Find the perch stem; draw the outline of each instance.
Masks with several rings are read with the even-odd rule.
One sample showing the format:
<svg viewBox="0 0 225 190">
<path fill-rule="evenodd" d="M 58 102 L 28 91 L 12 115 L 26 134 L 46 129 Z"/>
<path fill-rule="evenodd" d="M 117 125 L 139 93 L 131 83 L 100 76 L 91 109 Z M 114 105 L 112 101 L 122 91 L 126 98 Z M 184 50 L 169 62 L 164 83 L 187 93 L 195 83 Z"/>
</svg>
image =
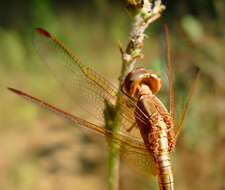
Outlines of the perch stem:
<svg viewBox="0 0 225 190">
<path fill-rule="evenodd" d="M 144 44 L 144 40 L 146 36 L 144 33 L 149 24 L 156 20 L 160 17 L 160 13 L 165 9 L 165 6 L 161 4 L 161 0 L 156 0 L 153 2 L 149 0 L 126 0 L 126 5 L 127 11 L 133 20 L 129 40 L 125 50 L 123 49 L 122 45 L 119 41 L 118 44 L 121 54 L 122 62 L 122 66 L 121 73 L 119 79 L 119 88 L 122 89 L 124 79 L 129 72 L 133 70 L 137 59 L 139 58 L 143 58 L 142 49 Z M 119 165 L 120 161 L 119 152 L 119 148 L 117 144 L 113 141 L 109 141 L 109 145 L 110 149 L 109 154 L 109 171 L 108 190 L 119 190 Z M 115 105 L 109 105 L 106 101 L 105 106 L 106 104 L 105 115 L 106 127 L 113 131 L 113 132 L 118 133 L 120 128 L 120 120 L 121 122 L 120 113 L 121 111 L 119 102 Z M 117 102 L 121 101 L 120 100 L 120 93 L 118 93 L 117 97 Z"/>
</svg>

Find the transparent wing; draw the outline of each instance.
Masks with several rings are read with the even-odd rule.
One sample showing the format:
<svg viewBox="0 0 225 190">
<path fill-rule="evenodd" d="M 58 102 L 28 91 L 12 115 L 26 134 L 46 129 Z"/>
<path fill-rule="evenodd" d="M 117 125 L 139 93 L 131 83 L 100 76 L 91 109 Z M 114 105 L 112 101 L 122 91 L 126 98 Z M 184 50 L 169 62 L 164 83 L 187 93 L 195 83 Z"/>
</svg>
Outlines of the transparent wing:
<svg viewBox="0 0 225 190">
<path fill-rule="evenodd" d="M 172 75 L 173 74 L 170 57 L 170 47 L 168 39 L 167 30 L 164 25 L 164 29 L 161 33 L 160 38 L 160 56 L 158 57 L 161 57 L 153 62 L 154 63 L 149 64 L 149 67 L 155 71 L 160 75 L 162 82 L 162 87 L 157 95 L 157 97 L 160 97 L 160 99 L 166 106 L 170 113 L 172 118 L 174 118 L 174 122 L 175 120 L 174 107 L 174 98 L 173 79 L 174 79 Z"/>
<path fill-rule="evenodd" d="M 135 103 L 115 87 L 109 82 L 90 68 L 81 62 L 77 56 L 59 40 L 53 35 L 42 29 L 37 29 L 34 40 L 38 52 L 43 60 L 46 64 L 50 71 L 60 82 L 75 103 L 76 107 L 80 106 L 81 110 L 85 112 L 85 117 L 89 122 L 93 122 L 99 126 L 104 126 L 104 114 L 105 100 L 113 104 L 117 103 L 120 104 L 121 110 L 121 131 L 128 135 L 136 138 L 141 141 L 142 141 L 139 131 L 134 129 L 128 132 L 128 130 L 136 121 L 134 115 L 134 109 L 140 109 L 136 107 Z M 84 114 L 82 116 L 79 110 L 74 114 L 82 118 Z M 132 106 L 128 107 L 126 103 L 128 100 Z M 140 121 L 144 115 L 143 113 L 140 117 Z M 120 100 L 117 99 L 119 94 Z M 139 113 L 142 113 L 141 109 Z"/>
<path fill-rule="evenodd" d="M 154 159 L 151 154 L 143 143 L 143 142 L 139 141 L 134 138 L 118 133 L 114 133 L 111 131 L 101 127 L 89 122 L 69 113 L 62 110 L 54 106 L 49 104 L 44 101 L 34 97 L 26 93 L 19 90 L 17 90 L 13 88 L 8 88 L 9 90 L 31 102 L 45 109 L 58 115 L 59 116 L 64 118 L 72 122 L 76 125 L 78 125 L 82 128 L 86 128 L 96 132 L 106 137 L 111 139 L 114 142 L 119 145 L 120 151 L 122 157 L 126 162 L 129 165 L 141 174 L 150 177 L 156 175 L 156 169 Z"/>
<path fill-rule="evenodd" d="M 144 151 L 136 153 L 134 149 L 133 151 L 133 148 L 127 147 L 122 147 L 120 153 L 121 151 L 121 156 L 122 158 L 125 162 L 127 164 L 133 169 L 140 174 L 147 177 L 152 177 L 157 175 L 157 171 L 155 162 L 153 156 L 152 157 L 148 151 Z"/>
<path fill-rule="evenodd" d="M 168 109 L 170 105 L 169 98 L 169 81 L 167 63 L 167 59 L 166 61 L 167 56 L 166 45 L 165 32 L 161 32 L 163 33 L 160 36 L 159 50 L 159 54 L 158 58 L 154 60 L 150 63 L 146 65 L 146 68 L 152 69 L 153 70 L 159 74 L 162 81 L 162 86 L 160 90 L 157 94 L 158 97 L 160 97 L 160 100 L 165 104 Z M 150 49 L 149 51 L 151 51 Z"/>
</svg>

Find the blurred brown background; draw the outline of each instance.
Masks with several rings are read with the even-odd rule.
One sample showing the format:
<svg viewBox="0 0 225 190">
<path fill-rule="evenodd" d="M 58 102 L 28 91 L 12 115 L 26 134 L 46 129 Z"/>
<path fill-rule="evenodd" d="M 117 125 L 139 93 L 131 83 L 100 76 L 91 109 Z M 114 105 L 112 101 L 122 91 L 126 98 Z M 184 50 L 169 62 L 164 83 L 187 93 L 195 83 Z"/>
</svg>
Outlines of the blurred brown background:
<svg viewBox="0 0 225 190">
<path fill-rule="evenodd" d="M 9 86 L 24 90 L 53 103 L 57 102 L 69 106 L 70 104 L 59 85 L 48 71 L 36 53 L 32 41 L 32 33 L 35 27 L 42 27 L 55 34 L 87 64 L 116 84 L 120 71 L 121 65 L 120 54 L 116 44 L 118 39 L 126 44 L 131 26 L 130 19 L 125 10 L 124 2 L 120 0 L 61 1 L 43 0 L 18 1 L 10 0 L 1 3 L 0 10 L 0 83 L 1 87 L 0 114 L 0 190 L 27 190 L 41 189 L 45 190 L 70 189 L 84 190 L 89 189 L 107 189 L 107 150 L 104 139 L 95 134 L 82 132 L 71 127 L 70 124 L 52 114 L 40 109 L 5 90 L 5 86 Z M 198 190 L 225 189 L 225 64 L 225 13 L 225 3 L 221 0 L 212 1 L 208 0 L 185 0 L 181 1 L 165 1 L 167 8 L 162 17 L 150 26 L 146 33 L 150 37 L 145 40 L 144 52 L 145 58 L 138 63 L 149 67 L 155 63 L 162 64 L 165 57 L 163 50 L 163 23 L 167 23 L 170 29 L 172 62 L 175 75 L 176 100 L 178 112 L 182 106 L 193 81 L 195 65 L 201 68 L 201 76 L 198 88 L 182 130 L 173 158 L 174 171 L 176 184 L 175 188 L 181 190 L 194 189 Z M 158 189 L 157 181 L 144 178 L 135 173 L 122 162 L 121 167 L 121 189 Z"/>
</svg>

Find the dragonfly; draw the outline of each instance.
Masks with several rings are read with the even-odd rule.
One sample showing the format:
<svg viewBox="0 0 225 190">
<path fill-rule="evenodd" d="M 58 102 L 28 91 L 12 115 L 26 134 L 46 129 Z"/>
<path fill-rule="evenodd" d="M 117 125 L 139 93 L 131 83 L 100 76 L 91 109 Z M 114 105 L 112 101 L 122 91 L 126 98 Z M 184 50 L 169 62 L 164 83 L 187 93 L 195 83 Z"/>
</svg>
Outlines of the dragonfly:
<svg viewBox="0 0 225 190">
<path fill-rule="evenodd" d="M 196 76 L 181 117 L 178 123 L 175 118 L 174 93 L 172 70 L 170 61 L 169 38 L 168 29 L 165 25 L 167 40 L 167 63 L 169 83 L 169 88 L 170 112 L 155 94 L 160 90 L 162 81 L 159 75 L 153 70 L 141 68 L 137 68 L 128 73 L 121 88 L 119 89 L 85 64 L 67 47 L 54 35 L 45 30 L 40 28 L 36 29 L 35 38 L 35 43 L 40 54 L 50 71 L 59 81 L 70 96 L 76 101 L 75 95 L 84 98 L 86 104 L 80 106 L 88 116 L 85 120 L 77 114 L 72 114 L 30 94 L 14 88 L 8 87 L 8 90 L 49 111 L 54 113 L 70 121 L 81 128 L 89 129 L 100 134 L 118 145 L 121 157 L 129 165 L 142 175 L 147 176 L 158 176 L 158 181 L 160 190 L 174 190 L 174 179 L 170 156 L 174 149 L 191 100 L 195 91 L 200 75 L 200 70 L 197 68 Z M 120 130 L 116 132 L 105 127 L 105 117 L 104 113 L 106 102 L 112 105 L 119 105 L 119 116 Z M 56 57 L 53 61 L 49 55 L 50 51 Z"/>
</svg>

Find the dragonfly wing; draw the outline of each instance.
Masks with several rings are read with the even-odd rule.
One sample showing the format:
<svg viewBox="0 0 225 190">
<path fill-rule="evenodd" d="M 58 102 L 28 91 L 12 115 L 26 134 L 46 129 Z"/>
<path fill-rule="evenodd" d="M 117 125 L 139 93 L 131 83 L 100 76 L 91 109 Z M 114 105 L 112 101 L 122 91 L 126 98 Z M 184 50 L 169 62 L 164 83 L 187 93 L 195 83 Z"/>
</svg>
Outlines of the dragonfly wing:
<svg viewBox="0 0 225 190">
<path fill-rule="evenodd" d="M 127 132 L 127 129 L 131 127 L 135 122 L 134 112 L 136 104 L 128 97 L 125 95 L 100 75 L 86 65 L 82 63 L 78 57 L 68 48 L 55 36 L 42 29 L 37 29 L 37 31 L 35 34 L 35 45 L 39 54 L 46 64 L 50 71 L 61 83 L 75 103 L 76 103 L 76 107 L 80 106 L 82 108 L 74 114 L 82 117 L 80 114 L 80 110 L 85 111 L 88 116 L 87 120 L 95 123 L 100 126 L 104 126 L 104 116 L 105 100 L 113 104 L 119 103 L 121 107 L 121 115 L 122 117 L 121 130 L 128 135 L 135 137 L 140 140 L 142 140 L 139 131 L 135 130 Z M 126 101 L 133 103 L 133 108 L 127 107 Z M 121 100 L 117 102 L 118 93 L 120 94 Z"/>
<path fill-rule="evenodd" d="M 8 88 L 9 90 L 42 108 L 43 108 L 59 116 L 72 122 L 76 125 L 79 125 L 80 127 L 89 129 L 108 138 L 114 142 L 119 145 L 121 156 L 124 161 L 132 168 L 134 169 L 141 174 L 145 176 L 152 176 L 156 175 L 156 171 L 154 159 L 150 153 L 147 148 L 142 142 L 128 136 L 118 133 L 114 133 L 111 131 L 101 127 L 89 122 L 69 113 L 62 110 L 52 105 L 51 105 L 44 101 L 39 99 L 19 90 L 14 89 L 12 88 Z"/>
<path fill-rule="evenodd" d="M 152 155 L 148 151 L 144 151 L 136 153 L 135 152 L 132 148 L 128 147 L 122 147 L 121 150 L 121 157 L 126 164 L 140 174 L 147 177 L 152 177 L 157 175 L 157 173 L 155 161 Z"/>
<path fill-rule="evenodd" d="M 104 99 L 110 99 L 111 103 L 116 101 L 116 89 L 112 89 L 110 90 L 110 86 L 107 86 L 101 78 L 99 78 L 97 74 L 86 66 L 87 65 L 82 64 L 78 57 L 75 56 L 70 49 L 69 49 L 61 42 L 54 36 L 45 31 L 41 29 L 37 29 L 37 31 L 35 34 L 34 43 L 38 53 L 47 67 L 54 76 L 62 85 L 65 88 L 72 100 L 76 101 L 76 107 L 79 106 L 83 109 L 78 110 L 85 110 L 88 114 L 89 118 L 88 119 L 92 120 L 96 118 L 96 122 L 100 125 L 104 124 L 104 120 L 103 116 L 102 111 L 104 107 Z M 106 88 L 112 93 L 108 94 L 103 88 Z M 80 115 L 80 112 L 75 114 Z"/>
</svg>

